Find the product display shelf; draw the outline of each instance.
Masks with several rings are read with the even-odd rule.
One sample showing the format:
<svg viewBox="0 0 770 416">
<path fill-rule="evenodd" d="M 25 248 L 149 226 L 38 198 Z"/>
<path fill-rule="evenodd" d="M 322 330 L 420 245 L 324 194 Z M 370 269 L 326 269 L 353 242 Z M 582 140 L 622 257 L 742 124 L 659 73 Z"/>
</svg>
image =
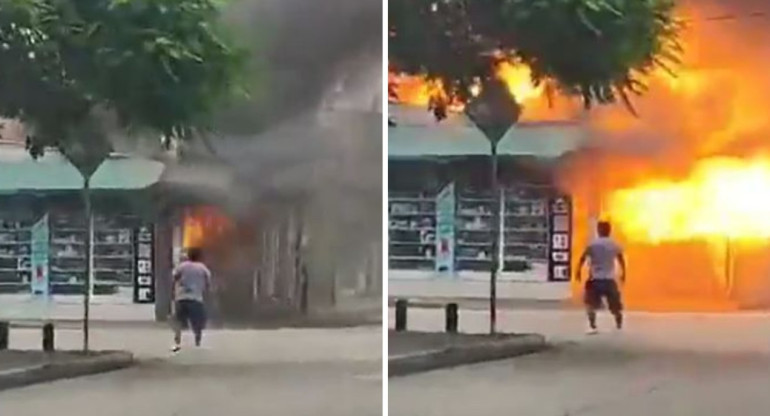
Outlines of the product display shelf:
<svg viewBox="0 0 770 416">
<path fill-rule="evenodd" d="M 424 193 L 404 193 L 389 196 L 389 268 L 394 269 L 421 270 L 433 270 L 435 265 L 436 200 L 434 196 Z"/>
</svg>

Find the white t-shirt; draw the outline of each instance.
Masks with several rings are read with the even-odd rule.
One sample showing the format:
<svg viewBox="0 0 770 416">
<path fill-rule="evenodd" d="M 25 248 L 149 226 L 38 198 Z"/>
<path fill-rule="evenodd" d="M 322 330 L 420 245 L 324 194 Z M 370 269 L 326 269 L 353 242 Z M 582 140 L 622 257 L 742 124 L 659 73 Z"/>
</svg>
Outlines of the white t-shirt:
<svg viewBox="0 0 770 416">
<path fill-rule="evenodd" d="M 621 247 L 615 241 L 608 237 L 599 237 L 590 243 L 586 249 L 586 253 L 590 263 L 590 278 L 598 280 L 611 280 L 615 278 L 615 260 L 622 251 Z"/>
<path fill-rule="evenodd" d="M 173 273 L 175 280 L 175 300 L 194 300 L 204 302 L 204 294 L 211 281 L 211 274 L 208 268 L 202 262 L 184 261 L 176 267 Z"/>
</svg>

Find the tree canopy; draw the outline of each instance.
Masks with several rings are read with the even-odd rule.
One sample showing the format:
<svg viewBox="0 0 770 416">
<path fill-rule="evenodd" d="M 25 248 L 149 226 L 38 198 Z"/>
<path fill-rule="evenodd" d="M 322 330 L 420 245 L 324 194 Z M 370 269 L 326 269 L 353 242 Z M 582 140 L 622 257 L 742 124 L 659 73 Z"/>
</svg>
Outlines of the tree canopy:
<svg viewBox="0 0 770 416">
<path fill-rule="evenodd" d="M 631 108 L 629 94 L 642 94 L 645 90 L 645 77 L 656 68 L 671 70 L 678 62 L 681 49 L 677 36 L 681 24 L 674 16 L 675 0 L 389 0 L 389 64 L 392 71 L 427 77 L 441 82 L 445 95 L 436 105 L 445 106 L 447 101 L 471 99 L 474 87 L 494 78 L 496 64 L 501 60 L 521 63 L 531 68 L 534 84 L 546 83 L 556 91 L 580 98 L 587 108 L 593 105 L 623 101 Z"/>
<path fill-rule="evenodd" d="M 218 0 L 0 0 L 0 117 L 20 120 L 29 131 L 28 146 L 34 156 L 49 146 L 65 148 L 76 143 L 86 147 L 103 145 L 107 133 L 102 126 L 104 119 L 114 119 L 122 129 L 151 130 L 160 137 L 188 138 L 236 90 L 244 54 L 234 47 L 218 26 L 220 7 Z"/>
</svg>

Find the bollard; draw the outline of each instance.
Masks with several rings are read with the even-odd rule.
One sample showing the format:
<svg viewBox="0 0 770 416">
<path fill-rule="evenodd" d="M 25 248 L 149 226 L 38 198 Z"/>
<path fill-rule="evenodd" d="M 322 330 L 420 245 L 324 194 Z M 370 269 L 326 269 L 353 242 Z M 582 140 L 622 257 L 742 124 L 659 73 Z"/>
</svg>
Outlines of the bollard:
<svg viewBox="0 0 770 416">
<path fill-rule="evenodd" d="M 407 326 L 407 313 L 408 301 L 405 299 L 400 299 L 395 302 L 395 330 L 400 332 L 401 331 L 405 331 Z"/>
<path fill-rule="evenodd" d="M 9 332 L 10 326 L 8 322 L 4 321 L 0 321 L 0 351 L 8 349 L 9 345 Z"/>
<path fill-rule="evenodd" d="M 450 303 L 446 305 L 445 312 L 445 328 L 447 333 L 458 333 L 458 307 L 457 303 Z"/>
<path fill-rule="evenodd" d="M 53 352 L 55 347 L 54 338 L 54 327 L 52 323 L 47 323 L 43 326 L 42 333 L 43 334 L 42 347 L 44 352 Z"/>
</svg>

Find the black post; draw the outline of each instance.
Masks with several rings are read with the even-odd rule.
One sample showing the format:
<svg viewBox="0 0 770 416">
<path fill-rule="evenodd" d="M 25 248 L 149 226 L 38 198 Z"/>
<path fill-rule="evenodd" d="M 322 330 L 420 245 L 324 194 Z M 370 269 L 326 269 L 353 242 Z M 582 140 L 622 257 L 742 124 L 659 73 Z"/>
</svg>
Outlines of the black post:
<svg viewBox="0 0 770 416">
<path fill-rule="evenodd" d="M 458 323 L 459 319 L 458 314 L 458 303 L 450 303 L 446 305 L 445 312 L 445 328 L 447 333 L 458 333 Z"/>
<path fill-rule="evenodd" d="M 5 321 L 0 321 L 0 351 L 9 349 L 9 333 L 10 327 L 9 322 Z"/>
<path fill-rule="evenodd" d="M 42 344 L 43 351 L 48 352 L 53 352 L 55 348 L 55 344 L 54 327 L 52 323 L 47 323 L 43 326 L 42 333 L 43 337 Z"/>
<path fill-rule="evenodd" d="M 307 266 L 303 264 L 301 268 L 301 274 L 302 278 L 301 283 L 301 289 L 300 308 L 302 315 L 307 315 L 309 310 L 309 274 L 307 268 Z"/>
<path fill-rule="evenodd" d="M 405 331 L 407 327 L 407 317 L 408 301 L 405 299 L 398 299 L 395 304 L 395 330 L 400 332 L 401 331 Z"/>
<path fill-rule="evenodd" d="M 491 140 L 491 187 L 493 195 L 492 226 L 492 251 L 491 255 L 492 257 L 490 273 L 490 297 L 489 301 L 490 315 L 490 334 L 496 333 L 496 291 L 497 275 L 499 267 L 499 248 L 500 232 L 499 228 L 500 195 L 498 181 L 498 165 L 497 142 Z"/>
</svg>

